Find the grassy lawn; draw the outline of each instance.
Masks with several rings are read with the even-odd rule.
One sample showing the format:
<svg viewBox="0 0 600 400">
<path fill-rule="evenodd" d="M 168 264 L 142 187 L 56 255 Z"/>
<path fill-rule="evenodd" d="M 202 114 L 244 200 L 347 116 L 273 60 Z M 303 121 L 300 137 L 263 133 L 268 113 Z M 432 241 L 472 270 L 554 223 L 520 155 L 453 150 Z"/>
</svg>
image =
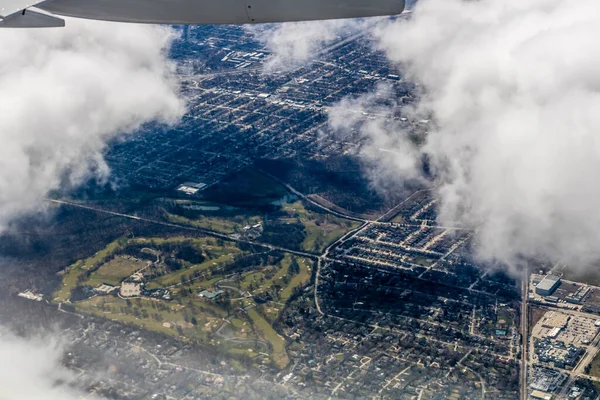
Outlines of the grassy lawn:
<svg viewBox="0 0 600 400">
<path fill-rule="evenodd" d="M 232 261 L 234 256 L 242 252 L 237 248 L 231 247 L 230 253 L 222 255 L 214 259 L 208 259 L 200 264 L 196 264 L 191 266 L 158 278 L 151 281 L 149 287 L 162 287 L 169 286 L 181 283 L 181 276 L 188 276 L 194 272 L 207 270 L 212 267 L 218 267 L 225 263 L 225 262 Z"/>
<path fill-rule="evenodd" d="M 197 270 L 203 270 L 230 260 L 242 251 L 232 242 L 225 241 L 220 247 L 218 239 L 208 238 L 189 238 L 183 237 L 159 238 L 142 238 L 130 239 L 122 238 L 110 243 L 107 247 L 98 252 L 93 256 L 86 259 L 77 261 L 62 272 L 63 278 L 60 288 L 55 294 L 54 302 L 63 302 L 69 299 L 71 291 L 78 283 L 78 278 L 90 268 L 101 261 L 107 256 L 128 244 L 146 244 L 150 247 L 167 243 L 176 243 L 184 241 L 191 241 L 194 246 L 200 247 L 209 255 L 209 259 L 204 262 L 159 278 L 149 283 L 148 288 L 156 288 L 168 285 L 172 285 L 180 282 L 181 276 Z M 137 261 L 124 257 L 116 257 L 115 259 L 103 265 L 86 280 L 83 284 L 95 286 L 105 283 L 117 286 L 121 280 L 137 270 L 146 266 L 145 261 Z"/>
<path fill-rule="evenodd" d="M 126 301 L 117 297 L 95 297 L 84 301 L 75 303 L 75 307 L 79 311 L 121 322 L 132 324 L 149 330 L 166 334 L 173 336 L 178 336 L 177 330 L 172 327 L 167 327 L 162 324 L 165 322 L 175 320 L 183 320 L 183 313 L 180 311 L 165 312 L 167 311 L 158 312 L 164 320 L 158 321 L 152 318 L 141 318 L 129 313 L 121 313 L 121 307 L 127 307 Z M 148 313 L 151 306 L 147 303 L 151 300 L 141 300 L 141 307 L 132 307 L 140 310 L 145 309 Z M 153 309 L 152 314 L 157 313 Z"/>
<path fill-rule="evenodd" d="M 191 283 L 171 288 L 173 300 L 168 302 L 143 298 L 123 299 L 116 296 L 97 296 L 74 303 L 74 307 L 81 312 L 137 326 L 144 329 L 172 336 L 211 343 L 224 351 L 252 358 L 257 357 L 258 362 L 267 362 L 265 351 L 265 343 L 269 342 L 272 349 L 269 359 L 279 368 L 285 368 L 290 362 L 286 350 L 286 341 L 273 328 L 270 321 L 275 320 L 296 287 L 310 281 L 312 260 L 285 254 L 279 265 L 259 266 L 243 274 L 239 281 L 231 281 L 228 285 L 237 286 L 244 290 L 250 290 L 254 294 L 263 293 L 270 290 L 275 298 L 271 302 L 248 309 L 244 315 L 232 314 L 233 310 L 257 305 L 252 298 L 236 299 L 224 304 L 223 299 L 212 301 L 197 297 L 197 288 L 214 287 L 215 283 L 225 277 L 219 271 Z M 148 282 L 147 288 L 166 287 L 179 284 L 182 278 L 187 280 L 195 272 L 219 268 L 230 262 L 235 256 L 243 253 L 235 243 L 211 238 L 197 238 L 176 237 L 172 238 L 149 238 L 121 239 L 113 242 L 90 258 L 76 262 L 64 272 L 63 285 L 56 295 L 58 302 L 69 299 L 71 289 L 79 284 L 95 286 L 105 283 L 117 286 L 124 278 L 148 266 L 148 262 L 124 255 L 119 255 L 102 265 L 85 281 L 77 280 L 86 271 L 129 243 L 151 248 L 167 243 L 186 241 L 202 249 L 209 256 L 200 264 L 186 264 L 182 269 L 162 276 Z M 289 275 L 289 270 L 295 257 L 300 271 L 294 275 Z M 175 253 L 171 250 L 164 250 L 161 259 Z M 215 335 L 228 316 L 231 320 Z M 239 297 L 236 292 L 227 293 L 233 298 Z M 241 364 L 233 368 L 243 370 Z"/>
<path fill-rule="evenodd" d="M 179 215 L 168 213 L 167 216 L 170 221 L 177 223 L 215 231 L 226 234 L 231 234 L 243 231 L 243 228 L 248 225 L 253 225 L 262 222 L 262 218 L 258 216 L 251 216 L 242 220 L 241 222 L 237 222 L 230 218 L 219 217 L 215 216 L 207 216 L 201 215 L 193 219 L 188 218 Z"/>
<path fill-rule="evenodd" d="M 594 358 L 591 363 L 590 362 L 591 367 L 589 371 L 589 375 L 597 377 L 600 377 L 600 353 L 598 353 Z"/>
<path fill-rule="evenodd" d="M 181 305 L 172 302 L 167 304 L 167 310 L 156 308 L 158 302 L 147 299 L 133 299 L 129 301 L 130 307 L 127 301 L 118 297 L 109 296 L 101 297 L 97 296 L 75 304 L 76 310 L 113 320 L 136 325 L 145 329 L 174 336 L 179 336 L 177 325 L 181 325 L 185 337 L 197 339 L 207 339 L 209 334 L 219 327 L 226 312 L 215 305 L 203 303 L 199 301 L 193 303 L 193 309 L 187 305 Z M 193 315 L 197 320 L 196 327 L 185 321 L 186 309 L 189 316 Z"/>
<path fill-rule="evenodd" d="M 276 282 L 280 282 L 282 277 L 287 273 L 287 269 L 289 262 L 285 264 L 286 258 L 282 259 L 282 265 L 279 269 L 277 266 L 270 266 L 263 269 L 264 270 L 244 274 L 243 279 L 239 282 L 241 290 L 248 290 L 251 283 L 254 287 L 251 294 L 256 294 L 261 293 L 272 286 Z M 271 279 L 266 279 L 265 277 L 266 273 L 275 271 Z M 260 279 L 264 279 L 262 284 Z"/>
<path fill-rule="evenodd" d="M 418 256 L 413 259 L 413 263 L 427 267 L 430 267 L 433 263 L 433 261 L 429 261 L 427 258 L 420 256 Z"/>
<path fill-rule="evenodd" d="M 404 218 L 401 213 L 399 213 L 389 222 L 400 224 L 406 223 L 406 222 Z"/>
<path fill-rule="evenodd" d="M 283 209 L 291 215 L 296 216 L 297 220 L 304 225 L 306 232 L 306 237 L 302 243 L 302 248 L 307 251 L 320 253 L 329 245 L 341 237 L 350 230 L 357 228 L 360 224 L 358 222 L 348 220 L 327 214 L 322 214 L 313 212 L 306 210 L 301 200 L 296 202 L 283 205 Z"/>
<path fill-rule="evenodd" d="M 498 321 L 502 320 L 506 321 L 507 326 L 511 326 L 513 323 L 513 317 L 507 310 L 501 309 L 498 310 L 497 319 Z"/>
<path fill-rule="evenodd" d="M 108 244 L 106 248 L 99 251 L 91 257 L 84 260 L 79 260 L 67 268 L 63 273 L 63 279 L 60 288 L 55 294 L 55 302 L 61 302 L 66 301 L 70 297 L 71 289 L 77 286 L 77 280 L 80 275 L 120 247 L 127 243 L 127 239 L 121 238 Z"/>
<path fill-rule="evenodd" d="M 311 270 L 309 270 L 309 266 L 312 266 L 312 264 L 309 260 L 301 258 L 297 258 L 298 263 L 300 267 L 300 273 L 294 276 L 289 283 L 283 290 L 281 293 L 281 302 L 287 301 L 291 295 L 294 288 L 304 284 L 310 280 L 311 274 Z"/>
<path fill-rule="evenodd" d="M 92 286 L 97 286 L 103 283 L 106 283 L 114 286 L 118 286 L 122 279 L 129 276 L 135 272 L 148 266 L 146 262 L 138 260 L 128 256 L 122 257 L 120 256 L 104 264 L 96 271 L 92 275 L 84 284 Z"/>
<path fill-rule="evenodd" d="M 285 368 L 289 363 L 289 359 L 285 350 L 285 340 L 277 334 L 277 333 L 267 321 L 253 308 L 246 311 L 251 319 L 258 333 L 266 340 L 271 343 L 273 350 L 273 360 L 279 368 Z"/>
<path fill-rule="evenodd" d="M 283 287 L 280 293 L 280 297 L 277 301 L 284 303 L 291 295 L 294 288 L 307 282 L 310 280 L 311 272 L 309 268 L 313 265 L 309 260 L 299 257 L 296 258 L 300 268 L 300 272 L 291 278 L 287 285 L 284 283 L 283 278 L 288 272 L 289 267 L 291 263 L 291 256 L 287 253 L 281 262 L 281 267 L 273 266 L 269 266 L 259 271 L 255 271 L 244 274 L 242 280 L 238 281 L 239 286 L 242 290 L 249 291 L 250 285 L 254 286 L 251 294 L 255 295 L 264 292 L 277 283 Z M 265 278 L 269 273 L 273 276 L 269 279 Z"/>
</svg>

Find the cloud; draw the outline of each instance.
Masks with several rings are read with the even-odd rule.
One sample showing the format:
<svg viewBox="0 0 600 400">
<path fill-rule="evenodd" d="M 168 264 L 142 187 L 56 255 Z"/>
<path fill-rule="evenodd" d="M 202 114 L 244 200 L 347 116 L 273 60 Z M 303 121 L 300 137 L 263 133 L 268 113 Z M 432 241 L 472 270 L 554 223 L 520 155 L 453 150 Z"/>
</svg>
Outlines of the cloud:
<svg viewBox="0 0 600 400">
<path fill-rule="evenodd" d="M 76 185 L 93 176 L 105 178 L 109 171 L 101 153 L 109 140 L 126 132 L 134 131 L 147 122 L 155 120 L 167 123 L 175 123 L 185 110 L 172 74 L 173 66 L 165 54 L 174 36 L 171 30 L 162 27 L 69 20 L 65 29 L 0 30 L 0 232 L 16 217 L 39 208 L 43 197 L 50 191 L 58 188 L 64 183 Z"/>
<path fill-rule="evenodd" d="M 558 0 L 502 1 L 422 0 L 416 5 L 410 21 L 392 21 L 375 31 L 379 44 L 392 62 L 401 66 L 409 78 L 421 84 L 425 93 L 418 105 L 419 111 L 432 113 L 436 125 L 430 129 L 422 151 L 429 156 L 438 181 L 441 202 L 440 215 L 442 222 L 460 221 L 478 229 L 481 256 L 489 259 L 514 260 L 522 256 L 545 256 L 584 265 L 600 258 L 600 211 L 600 181 L 597 177 L 600 166 L 600 90 L 600 49 L 596 39 L 600 34 L 600 3 L 594 0 L 583 0 L 573 3 Z M 384 141 L 400 152 L 399 159 L 411 154 L 403 141 L 394 142 L 402 131 L 395 129 L 367 131 L 369 137 Z"/>
<path fill-rule="evenodd" d="M 0 400 L 78 400 L 92 397 L 84 397 L 83 390 L 76 389 L 76 379 L 75 374 L 62 366 L 61 359 L 64 353 L 64 347 L 62 342 L 52 337 L 22 338 L 4 331 L 0 335 L 0 359 L 2 363 L 0 367 Z"/>
<path fill-rule="evenodd" d="M 412 137 L 398 113 L 401 106 L 396 94 L 391 86 L 384 84 L 379 84 L 374 92 L 354 97 L 348 97 L 328 109 L 328 124 L 334 134 L 341 140 L 346 136 L 357 133 L 361 137 L 367 139 L 361 144 L 360 155 L 365 165 L 364 169 L 373 184 L 384 194 L 403 190 L 406 183 L 420 182 L 425 184 L 425 178 L 422 171 L 422 155 L 413 135 Z"/>
<path fill-rule="evenodd" d="M 281 70 L 288 70 L 304 64 L 312 60 L 325 46 L 341 36 L 360 31 L 368 22 L 349 19 L 333 20 L 285 23 L 281 24 L 257 25 L 248 25 L 244 28 L 250 33 L 271 52 L 271 56 L 265 64 L 265 73 Z"/>
</svg>

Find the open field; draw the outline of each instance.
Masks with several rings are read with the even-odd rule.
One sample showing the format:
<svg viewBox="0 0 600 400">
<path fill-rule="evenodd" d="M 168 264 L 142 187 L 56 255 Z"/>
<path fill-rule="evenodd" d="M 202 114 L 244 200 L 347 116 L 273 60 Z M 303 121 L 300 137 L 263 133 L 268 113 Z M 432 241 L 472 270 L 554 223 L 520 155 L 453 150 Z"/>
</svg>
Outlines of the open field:
<svg viewBox="0 0 600 400">
<path fill-rule="evenodd" d="M 83 312 L 139 326 L 143 328 L 173 336 L 182 336 L 192 339 L 206 339 L 211 332 L 219 327 L 223 317 L 227 316 L 223 310 L 217 307 L 209 307 L 199 301 L 187 306 L 171 303 L 166 306 L 159 306 L 160 303 L 154 300 L 142 299 L 125 300 L 118 297 L 106 296 L 101 297 L 97 296 L 84 301 L 75 303 L 76 310 Z M 192 315 L 196 318 L 197 326 L 189 322 Z"/>
<path fill-rule="evenodd" d="M 245 273 L 240 281 L 235 284 L 241 289 L 249 292 L 253 295 L 257 295 L 265 292 L 272 288 L 277 287 L 281 289 L 277 294 L 277 302 L 284 303 L 290 297 L 294 288 L 304 284 L 310 280 L 312 264 L 310 260 L 296 256 L 296 260 L 299 266 L 299 273 L 292 276 L 288 276 L 288 271 L 293 257 L 287 254 L 281 261 L 280 266 L 268 266 L 260 270 Z"/>
<path fill-rule="evenodd" d="M 135 271 L 142 271 L 146 289 L 168 288 L 172 297 L 171 301 L 141 297 L 125 299 L 114 295 L 91 294 L 72 303 L 77 311 L 129 324 L 182 339 L 208 343 L 226 352 L 249 358 L 259 363 L 271 362 L 280 369 L 289 364 L 285 339 L 276 332 L 271 324 L 280 314 L 294 289 L 309 282 L 312 268 L 311 260 L 289 254 L 270 254 L 260 253 L 262 258 L 254 261 L 239 272 L 223 275 L 222 268 L 234 262 L 236 256 L 244 254 L 235 243 L 211 238 L 172 237 L 168 238 L 146 238 L 122 239 L 111 244 L 91 258 L 74 264 L 64 276 L 68 278 L 59 292 L 56 301 L 64 301 L 69 298 L 72 288 L 83 285 L 95 287 L 103 283 L 117 286 Z M 197 264 L 182 261 L 178 270 L 172 270 L 165 264 L 165 260 L 179 255 L 184 245 L 188 248 L 201 249 L 203 261 Z M 220 290 L 224 291 L 213 300 L 197 296 L 200 290 Z M 255 296 L 264 296 L 265 300 L 258 303 Z M 138 254 L 141 259 L 130 254 Z M 267 261 L 272 264 L 263 265 Z"/>
<path fill-rule="evenodd" d="M 230 247 L 228 253 L 224 254 L 220 254 L 215 258 L 208 259 L 200 264 L 196 264 L 150 281 L 150 287 L 168 287 L 180 283 L 183 276 L 185 280 L 189 280 L 190 274 L 199 271 L 205 271 L 211 268 L 219 268 L 223 266 L 228 262 L 232 261 L 235 255 L 242 253 L 237 247 Z M 220 248 L 219 253 L 222 252 Z"/>
<path fill-rule="evenodd" d="M 189 217 L 168 213 L 167 218 L 172 222 L 180 224 L 190 225 L 196 227 L 220 232 L 226 234 L 230 234 L 242 232 L 245 226 L 252 225 L 262 222 L 262 217 L 255 215 L 246 215 L 242 217 L 232 219 L 220 216 L 206 215 L 199 214 L 193 217 Z"/>
<path fill-rule="evenodd" d="M 306 236 L 301 246 L 304 250 L 319 253 L 323 251 L 327 246 L 335 241 L 351 230 L 357 228 L 360 224 L 356 221 L 346 220 L 332 215 L 313 212 L 306 209 L 301 201 L 297 201 L 292 203 L 285 204 L 281 207 L 285 211 L 294 219 L 303 225 L 306 231 Z"/>
<path fill-rule="evenodd" d="M 594 358 L 590 364 L 590 369 L 588 374 L 592 376 L 599 377 L 600 377 L 600 351 Z"/>
<path fill-rule="evenodd" d="M 126 257 L 118 257 L 102 265 L 87 278 L 83 276 L 88 270 L 100 263 L 107 257 L 129 245 L 143 244 L 149 247 L 187 242 L 203 250 L 208 256 L 205 262 L 181 270 L 176 273 L 163 277 L 157 278 L 156 283 L 151 282 L 150 288 L 157 288 L 163 285 L 171 285 L 177 283 L 181 276 L 194 270 L 217 266 L 232 259 L 235 254 L 240 254 L 241 250 L 232 242 L 218 241 L 212 238 L 198 238 L 173 237 L 169 238 L 140 238 L 130 239 L 122 238 L 110 243 L 103 249 L 90 258 L 77 261 L 62 272 L 63 279 L 60 287 L 54 296 L 54 301 L 58 303 L 68 300 L 72 289 L 79 285 L 87 285 L 96 286 L 102 283 L 108 283 L 114 285 L 118 285 L 122 279 L 147 265 L 143 260 L 135 262 L 131 259 L 124 261 Z M 218 246 L 217 242 L 223 244 Z"/>
<path fill-rule="evenodd" d="M 285 348 L 285 341 L 272 327 L 254 308 L 247 310 L 247 312 L 260 336 L 269 342 L 273 348 L 273 361 L 279 368 L 283 368 L 288 365 L 289 361 Z"/>
<path fill-rule="evenodd" d="M 112 260 L 102 265 L 98 270 L 94 272 L 90 278 L 83 283 L 84 284 L 92 286 L 97 286 L 103 283 L 115 286 L 118 286 L 123 278 L 127 277 L 137 271 L 147 267 L 149 263 L 127 256 L 117 256 Z"/>
<path fill-rule="evenodd" d="M 571 281 L 584 283 L 595 286 L 600 286 L 600 271 L 597 267 L 577 268 L 567 266 L 557 271 L 558 274 L 562 273 L 562 278 Z"/>
<path fill-rule="evenodd" d="M 64 302 L 69 298 L 71 291 L 78 283 L 77 281 L 79 276 L 119 248 L 123 245 L 127 243 L 127 239 L 122 238 L 108 244 L 106 248 L 97 252 L 95 255 L 84 260 L 80 260 L 69 266 L 66 270 L 62 272 L 63 278 L 60 288 L 55 294 L 55 302 Z"/>
<path fill-rule="evenodd" d="M 286 287 L 282 290 L 281 295 L 281 301 L 284 302 L 288 300 L 292 293 L 294 288 L 307 283 L 310 281 L 311 274 L 311 270 L 312 266 L 310 261 L 306 259 L 299 259 L 298 263 L 300 267 L 300 273 L 294 276 Z"/>
</svg>

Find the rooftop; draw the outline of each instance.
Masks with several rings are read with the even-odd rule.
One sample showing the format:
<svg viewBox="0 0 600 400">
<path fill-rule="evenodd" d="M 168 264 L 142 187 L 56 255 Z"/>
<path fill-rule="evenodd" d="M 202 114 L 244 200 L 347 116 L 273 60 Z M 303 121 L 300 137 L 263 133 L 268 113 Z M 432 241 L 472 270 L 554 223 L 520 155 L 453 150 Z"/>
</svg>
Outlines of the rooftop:
<svg viewBox="0 0 600 400">
<path fill-rule="evenodd" d="M 547 275 L 538 283 L 537 288 L 545 290 L 551 290 L 556 283 L 560 281 L 560 278 L 556 276 L 551 275 Z"/>
</svg>

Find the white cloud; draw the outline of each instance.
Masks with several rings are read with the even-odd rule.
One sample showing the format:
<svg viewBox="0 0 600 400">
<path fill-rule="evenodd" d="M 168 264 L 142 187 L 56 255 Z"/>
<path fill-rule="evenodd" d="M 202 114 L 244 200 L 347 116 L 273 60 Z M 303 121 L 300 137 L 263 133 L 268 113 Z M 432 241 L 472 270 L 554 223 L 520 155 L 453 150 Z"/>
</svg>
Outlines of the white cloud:
<svg viewBox="0 0 600 400">
<path fill-rule="evenodd" d="M 176 122 L 185 108 L 171 73 L 173 66 L 167 59 L 165 53 L 173 37 L 171 30 L 162 27 L 69 20 L 65 29 L 0 30 L 0 231 L 15 217 L 38 208 L 45 195 L 65 181 L 75 185 L 93 174 L 104 178 L 109 172 L 101 154 L 107 141 L 125 132 L 133 131 L 148 121 Z"/>
<path fill-rule="evenodd" d="M 0 336 L 0 361 L 0 399 L 5 400 L 78 400 L 92 397 L 84 397 L 83 391 L 75 389 L 76 383 L 76 378 L 74 373 L 62 366 L 61 359 L 64 352 L 64 345 L 54 337 L 21 338 L 7 332 L 3 332 Z"/>
<path fill-rule="evenodd" d="M 247 25 L 246 30 L 255 36 L 257 40 L 263 43 L 266 49 L 273 54 L 265 65 L 265 71 L 270 72 L 297 67 L 312 60 L 320 50 L 343 34 L 351 34 L 359 31 L 368 23 L 357 20 L 333 20 L 285 23 L 281 24 L 259 25 Z"/>
<path fill-rule="evenodd" d="M 600 179 L 596 179 L 600 169 L 600 54 L 597 38 L 600 34 L 600 3 L 594 0 L 582 0 L 575 3 L 558 0 L 501 1 L 421 0 L 416 6 L 410 22 L 392 21 L 376 32 L 381 45 L 392 62 L 400 64 L 410 76 L 424 86 L 427 95 L 419 105 L 422 110 L 432 111 L 438 128 L 430 131 L 424 150 L 430 156 L 440 180 L 441 220 L 448 221 L 459 220 L 478 228 L 482 255 L 488 258 L 511 259 L 521 256 L 543 255 L 582 264 L 600 258 L 600 211 Z M 400 133 L 389 129 L 386 133 L 391 140 Z"/>
<path fill-rule="evenodd" d="M 401 122 L 396 114 L 400 106 L 391 87 L 381 83 L 374 92 L 355 97 L 346 98 L 328 109 L 329 126 L 340 139 L 355 132 L 367 139 L 361 146 L 360 155 L 365 164 L 364 170 L 368 175 L 372 183 L 384 193 L 401 190 L 407 182 L 424 181 L 421 167 L 422 163 L 421 153 L 415 142 L 402 127 Z"/>
</svg>

